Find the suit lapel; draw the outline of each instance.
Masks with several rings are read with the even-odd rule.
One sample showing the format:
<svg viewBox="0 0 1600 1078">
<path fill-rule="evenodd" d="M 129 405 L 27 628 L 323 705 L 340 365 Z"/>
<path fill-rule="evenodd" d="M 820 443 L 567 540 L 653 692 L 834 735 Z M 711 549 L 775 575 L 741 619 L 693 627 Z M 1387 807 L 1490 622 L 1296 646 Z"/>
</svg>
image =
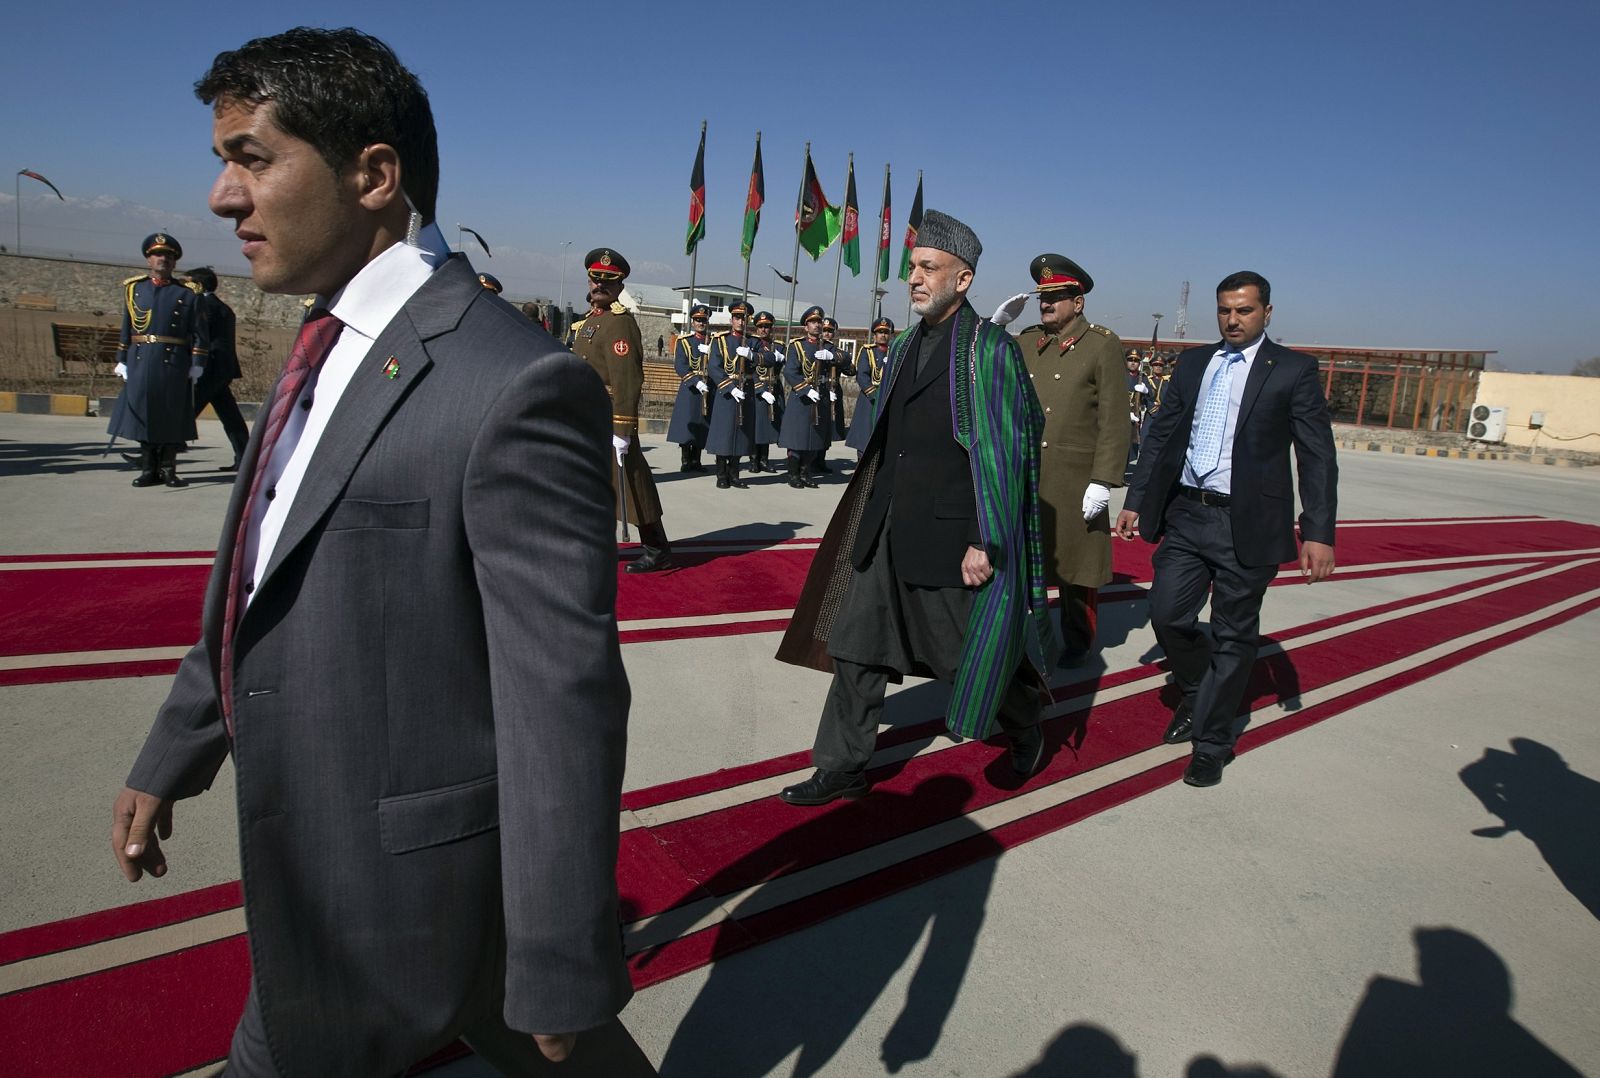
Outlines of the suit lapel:
<svg viewBox="0 0 1600 1078">
<path fill-rule="evenodd" d="M 1275 370 L 1278 358 L 1279 347 L 1269 339 L 1264 339 L 1251 366 L 1251 370 L 1243 392 L 1237 420 L 1239 424 L 1243 423 L 1257 400 L 1265 383 Z"/>
<path fill-rule="evenodd" d="M 482 290 L 461 256 L 454 256 L 423 285 L 379 335 L 347 385 L 314 452 L 259 586 L 263 586 L 335 503 L 367 449 L 414 383 L 433 365 L 423 342 L 457 325 L 469 304 Z"/>
</svg>

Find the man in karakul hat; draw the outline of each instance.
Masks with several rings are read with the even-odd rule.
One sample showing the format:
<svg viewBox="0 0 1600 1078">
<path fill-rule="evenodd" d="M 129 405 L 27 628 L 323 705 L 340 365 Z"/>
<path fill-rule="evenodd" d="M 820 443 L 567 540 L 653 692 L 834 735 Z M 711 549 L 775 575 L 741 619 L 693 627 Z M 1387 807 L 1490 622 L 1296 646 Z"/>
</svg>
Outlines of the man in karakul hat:
<svg viewBox="0 0 1600 1078">
<path fill-rule="evenodd" d="M 1017 345 L 1007 332 L 978 316 L 966 298 L 982 246 L 970 227 L 932 209 L 925 214 L 912 257 L 911 302 L 920 322 L 898 336 L 890 346 L 877 420 L 864 455 L 821 543 L 777 658 L 834 672 L 813 748 L 814 776 L 780 792 L 788 804 L 814 805 L 863 794 L 887 681 L 911 674 L 953 683 L 946 721 L 952 731 L 964 737 L 986 737 L 996 724 L 1009 735 L 1012 770 L 1023 778 L 1037 770 L 1044 752 L 1040 716 L 1048 692 L 1044 672 L 1053 666 L 1059 646 L 1048 616 L 1039 523 L 1039 448 L 1043 416 Z"/>
</svg>

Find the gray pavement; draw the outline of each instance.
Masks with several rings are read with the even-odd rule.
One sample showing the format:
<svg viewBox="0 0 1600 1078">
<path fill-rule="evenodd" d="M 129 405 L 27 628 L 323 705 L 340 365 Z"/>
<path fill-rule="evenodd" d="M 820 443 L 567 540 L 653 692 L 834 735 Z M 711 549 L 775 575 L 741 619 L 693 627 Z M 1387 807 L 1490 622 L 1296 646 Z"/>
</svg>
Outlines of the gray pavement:
<svg viewBox="0 0 1600 1078">
<path fill-rule="evenodd" d="M 1242 755 L 1219 788 L 1199 791 L 1174 783 L 1003 854 L 641 992 L 623 1018 L 668 1077 L 767 1074 L 990 1076 L 991 1074 L 1329 1075 L 1348 1035 L 1351 1050 L 1375 1036 L 1372 1014 L 1353 1021 L 1374 977 L 1419 986 L 1416 932 L 1451 927 L 1488 949 L 1510 971 L 1510 1018 L 1495 1010 L 1492 962 L 1431 968 L 1426 984 L 1399 995 L 1455 1019 L 1467 1037 L 1512 1026 L 1582 1072 L 1600 1073 L 1593 995 L 1600 988 L 1600 923 L 1579 899 L 1595 887 L 1600 613 L 1587 614 Z M 206 797 L 180 805 L 166 880 L 123 884 L 106 843 L 109 803 L 167 685 L 164 676 L 0 688 L 0 774 L 10 795 L 9 868 L 0 874 L 0 931 L 236 878 L 230 773 Z M 0 554 L 213 548 L 228 491 L 228 477 L 205 467 L 229 458 L 217 423 L 201 423 L 202 446 L 180 468 L 196 483 L 185 491 L 135 491 L 117 457 L 102 459 L 103 426 L 96 420 L 0 415 Z M 632 790 L 808 747 L 826 678 L 772 662 L 776 633 L 632 644 L 624 649 L 634 700 L 627 785 Z M 1600 524 L 1600 471 L 1359 453 L 1342 454 L 1341 517 L 1347 519 L 1541 515 Z M 676 478 L 674 449 L 653 442 L 668 529 L 676 541 L 696 535 L 820 535 L 843 480 L 816 491 L 792 491 L 770 476 L 747 491 L 715 491 L 711 477 Z M 1522 833 L 1475 835 L 1500 823 L 1463 784 L 1457 773 L 1488 750 L 1525 737 L 1555 750 L 1576 778 L 1542 806 L 1546 849 L 1586 851 L 1587 876 L 1551 859 Z M 1488 575 L 1484 568 L 1284 587 L 1268 593 L 1263 629 L 1268 632 Z M 1145 662 L 1154 647 L 1141 602 L 1107 607 L 1104 663 L 1109 670 Z M 890 701 L 890 722 L 916 721 L 938 711 L 938 689 L 911 683 Z M 445 1068 L 452 1076 L 485 1073 L 474 1061 Z M 959 926 L 943 910 L 982 910 Z"/>
</svg>

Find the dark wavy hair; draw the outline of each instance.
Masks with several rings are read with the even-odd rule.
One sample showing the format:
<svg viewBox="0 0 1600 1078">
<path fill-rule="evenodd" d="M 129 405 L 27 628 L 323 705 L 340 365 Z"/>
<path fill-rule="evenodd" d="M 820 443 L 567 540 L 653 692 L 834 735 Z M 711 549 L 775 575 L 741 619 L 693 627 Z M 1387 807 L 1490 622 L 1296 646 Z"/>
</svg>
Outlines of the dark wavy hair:
<svg viewBox="0 0 1600 1078">
<path fill-rule="evenodd" d="M 195 87 L 196 96 L 206 105 L 229 99 L 253 106 L 270 100 L 275 106 L 274 119 L 280 130 L 313 146 L 336 174 L 341 175 L 365 146 L 379 142 L 393 146 L 400 156 L 404 190 L 426 223 L 434 220 L 439 178 L 437 137 L 429 100 L 418 79 L 384 42 L 353 28 L 327 29 L 300 27 L 273 36 L 254 39 L 239 48 L 219 54 Z"/>
<path fill-rule="evenodd" d="M 1271 303 L 1271 286 L 1265 277 L 1253 271 L 1239 271 L 1226 276 L 1218 285 L 1216 291 L 1218 295 L 1224 292 L 1233 291 L 1254 285 L 1257 289 L 1263 308 Z"/>
</svg>

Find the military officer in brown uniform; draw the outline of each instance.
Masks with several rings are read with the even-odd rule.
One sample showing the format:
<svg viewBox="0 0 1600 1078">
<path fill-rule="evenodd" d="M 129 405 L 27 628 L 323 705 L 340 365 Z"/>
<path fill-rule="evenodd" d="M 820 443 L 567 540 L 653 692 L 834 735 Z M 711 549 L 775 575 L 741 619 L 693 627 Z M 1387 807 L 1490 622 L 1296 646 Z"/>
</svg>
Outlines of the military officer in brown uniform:
<svg viewBox="0 0 1600 1078">
<path fill-rule="evenodd" d="M 1046 574 L 1061 587 L 1061 618 L 1067 663 L 1087 655 L 1095 638 L 1097 587 L 1112 580 L 1109 511 L 1110 488 L 1122 485 L 1130 440 L 1122 341 L 1113 332 L 1084 318 L 1084 296 L 1094 287 L 1091 276 L 1063 255 L 1048 253 L 1034 258 L 1029 270 L 1037 285 L 1041 323 L 1023 331 L 1018 338 L 1036 393 L 1046 414 L 1041 446 L 1041 508 Z M 996 315 L 1020 313 L 1026 294 L 1008 301 Z"/>
<path fill-rule="evenodd" d="M 643 457 L 638 435 L 638 409 L 643 383 L 643 346 L 635 318 L 618 300 L 631 266 L 613 249 L 601 247 L 588 252 L 584 260 L 590 282 L 588 297 L 590 308 L 587 317 L 573 325 L 573 348 L 598 372 L 607 385 L 613 401 L 612 448 L 619 468 L 612 472 L 614 484 L 619 469 L 625 477 L 626 499 L 618 497 L 620 520 L 625 501 L 628 521 L 637 524 L 644 555 L 626 565 L 628 573 L 652 572 L 671 566 L 671 547 L 661 522 L 662 508 L 650 469 Z"/>
</svg>

